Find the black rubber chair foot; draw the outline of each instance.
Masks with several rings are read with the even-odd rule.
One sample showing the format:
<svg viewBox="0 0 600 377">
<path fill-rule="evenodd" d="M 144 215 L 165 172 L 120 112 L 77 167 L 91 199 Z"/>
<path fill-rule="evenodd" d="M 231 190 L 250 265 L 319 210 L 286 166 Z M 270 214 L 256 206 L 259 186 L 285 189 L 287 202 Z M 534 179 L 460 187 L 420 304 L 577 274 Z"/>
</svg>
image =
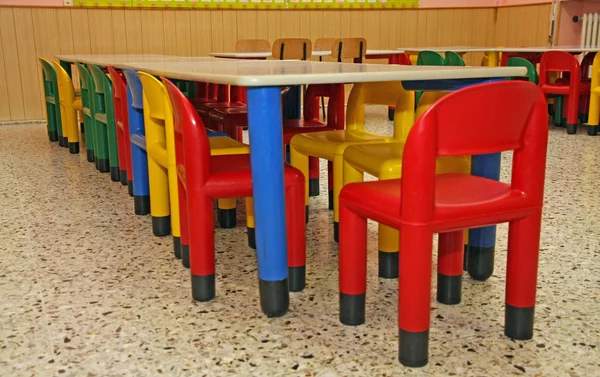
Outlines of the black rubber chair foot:
<svg viewBox="0 0 600 377">
<path fill-rule="evenodd" d="M 97 163 L 97 167 L 99 171 L 103 173 L 107 173 L 111 170 L 108 159 L 98 159 Z"/>
<path fill-rule="evenodd" d="M 264 313 L 270 318 L 281 317 L 288 311 L 289 305 L 289 297 L 288 278 L 276 281 L 268 281 L 259 279 L 259 287 L 261 306 Z"/>
<path fill-rule="evenodd" d="M 235 228 L 236 224 L 236 208 L 231 208 L 233 209 L 218 209 L 217 214 L 219 226 L 222 228 L 226 228 L 227 229 L 231 228 Z"/>
<path fill-rule="evenodd" d="M 398 278 L 399 270 L 399 251 L 391 252 L 387 252 L 379 251 L 379 277 L 387 279 L 394 279 Z"/>
<path fill-rule="evenodd" d="M 182 265 L 186 268 L 190 268 L 190 252 L 189 245 L 181 245 L 181 257 Z"/>
<path fill-rule="evenodd" d="M 215 274 L 201 276 L 191 275 L 192 291 L 192 296 L 194 300 L 199 301 L 209 301 L 216 297 L 215 288 Z"/>
<path fill-rule="evenodd" d="M 512 306 L 506 303 L 505 308 L 505 335 L 511 339 L 520 340 L 527 340 L 533 338 L 533 331 L 535 307 L 521 308 Z"/>
<path fill-rule="evenodd" d="M 468 272 L 472 279 L 479 281 L 485 281 L 489 279 L 493 273 L 494 267 L 494 255 L 495 247 L 478 247 L 470 245 L 469 247 L 467 267 Z"/>
<path fill-rule="evenodd" d="M 128 185 L 127 171 L 125 170 L 120 170 L 120 173 L 119 173 L 121 184 L 125 186 L 126 185 Z"/>
<path fill-rule="evenodd" d="M 309 220 L 309 215 L 310 211 L 309 210 L 309 205 L 306 205 L 305 208 L 305 224 L 308 224 Z"/>
<path fill-rule="evenodd" d="M 182 255 L 181 252 L 181 244 L 180 237 L 175 237 L 174 235 L 173 240 L 174 254 L 177 259 L 181 259 Z"/>
<path fill-rule="evenodd" d="M 461 303 L 462 279 L 462 275 L 453 276 L 443 275 L 438 273 L 437 286 L 437 301 L 443 304 L 448 305 L 455 305 Z"/>
<path fill-rule="evenodd" d="M 96 169 L 99 170 L 99 160 L 97 156 L 94 156 L 94 161 Z"/>
<path fill-rule="evenodd" d="M 306 283 L 306 266 L 300 266 L 296 267 L 288 267 L 289 283 L 289 292 L 298 292 L 302 291 L 305 287 Z"/>
<path fill-rule="evenodd" d="M 312 197 L 319 196 L 320 192 L 320 185 L 319 178 L 310 178 L 309 181 L 309 196 Z"/>
<path fill-rule="evenodd" d="M 468 259 L 469 245 L 465 244 L 464 246 L 463 263 L 463 271 L 467 271 L 468 267 Z"/>
<path fill-rule="evenodd" d="M 146 215 L 150 214 L 150 199 L 149 195 L 139 196 L 135 196 L 134 194 L 134 213 L 137 215 Z"/>
<path fill-rule="evenodd" d="M 255 228 L 252 228 L 248 227 L 247 229 L 247 233 L 248 245 L 251 249 L 256 249 L 256 239 Z"/>
<path fill-rule="evenodd" d="M 577 132 L 577 125 L 575 124 L 567 124 L 567 134 L 576 134 Z"/>
<path fill-rule="evenodd" d="M 334 201 L 333 190 L 328 190 L 328 208 L 329 210 L 333 210 L 334 205 Z"/>
<path fill-rule="evenodd" d="M 64 137 L 64 136 L 59 138 L 59 146 L 66 148 L 68 148 L 68 137 Z"/>
<path fill-rule="evenodd" d="M 133 181 L 128 181 L 127 183 L 128 189 L 128 193 L 130 197 L 134 197 Z"/>
<path fill-rule="evenodd" d="M 111 179 L 113 182 L 120 182 L 120 171 L 118 167 L 111 167 L 110 169 L 110 173 Z"/>
<path fill-rule="evenodd" d="M 94 154 L 94 150 L 86 150 L 86 153 L 87 161 L 92 163 L 95 162 Z"/>
<path fill-rule="evenodd" d="M 71 143 L 69 141 L 68 145 L 69 153 L 72 154 L 79 154 L 80 149 L 79 148 L 79 142 Z"/>
<path fill-rule="evenodd" d="M 364 324 L 365 320 L 365 301 L 366 297 L 365 293 L 356 295 L 341 293 L 340 291 L 340 300 L 339 319 L 342 324 L 354 326 Z"/>
<path fill-rule="evenodd" d="M 588 126 L 588 130 L 587 131 L 589 136 L 597 136 L 598 132 L 598 130 L 599 126 Z"/>
<path fill-rule="evenodd" d="M 395 109 L 391 108 L 388 108 L 388 119 L 391 121 L 395 120 L 394 119 L 394 117 Z"/>
<path fill-rule="evenodd" d="M 428 362 L 428 350 L 429 330 L 418 332 L 411 332 L 400 329 L 399 332 L 399 360 L 402 365 L 409 367 L 424 367 Z"/>
<path fill-rule="evenodd" d="M 85 134 L 85 125 L 84 123 L 80 123 L 80 132 L 83 134 Z"/>
<path fill-rule="evenodd" d="M 166 236 L 170 235 L 170 216 L 158 217 L 156 217 L 152 216 L 152 227 L 153 233 L 154 235 L 159 237 Z"/>
<path fill-rule="evenodd" d="M 333 225 L 334 233 L 334 241 L 339 243 L 339 223 L 334 221 Z"/>
<path fill-rule="evenodd" d="M 57 131 L 49 131 L 48 134 L 49 139 L 51 142 L 55 142 L 59 140 Z"/>
</svg>

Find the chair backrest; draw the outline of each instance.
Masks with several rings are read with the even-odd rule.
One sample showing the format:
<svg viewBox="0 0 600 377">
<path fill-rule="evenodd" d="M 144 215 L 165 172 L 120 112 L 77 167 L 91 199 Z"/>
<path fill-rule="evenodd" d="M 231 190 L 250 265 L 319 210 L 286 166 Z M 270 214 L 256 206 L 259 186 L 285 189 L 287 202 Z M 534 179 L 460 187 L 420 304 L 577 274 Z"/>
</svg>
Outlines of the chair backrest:
<svg viewBox="0 0 600 377">
<path fill-rule="evenodd" d="M 376 105 L 395 106 L 394 117 L 394 137 L 400 138 L 403 133 L 403 128 L 411 126 L 414 122 L 415 101 L 413 92 L 404 90 L 401 82 L 382 82 L 360 83 L 354 84 L 347 102 L 346 129 L 364 129 L 365 117 L 365 105 L 370 104 Z"/>
<path fill-rule="evenodd" d="M 313 51 L 332 51 L 334 43 L 337 39 L 338 38 L 318 38 L 313 45 Z"/>
<path fill-rule="evenodd" d="M 51 63 L 51 62 L 43 58 L 38 58 L 42 68 L 42 72 L 44 84 L 45 95 L 53 97 L 58 95 L 57 90 L 58 90 L 57 83 L 57 78 L 55 69 Z"/>
<path fill-rule="evenodd" d="M 69 75 L 66 71 L 60 64 L 58 61 L 51 61 L 56 73 L 57 83 L 60 100 L 61 102 L 70 103 L 72 104 L 75 99 L 75 92 L 73 84 L 71 79 Z"/>
<path fill-rule="evenodd" d="M 518 57 L 512 57 L 507 60 L 506 66 L 515 67 L 524 67 L 527 69 L 527 73 L 526 80 L 535 84 L 538 84 L 538 74 L 535 66 L 531 62 L 526 59 Z M 512 78 L 515 79 L 522 79 L 520 78 Z"/>
<path fill-rule="evenodd" d="M 243 39 L 236 42 L 235 48 L 235 52 L 267 52 L 271 51 L 271 47 L 270 43 L 266 40 L 260 39 Z"/>
<path fill-rule="evenodd" d="M 332 55 L 338 62 L 342 62 L 343 59 L 357 59 L 361 64 L 366 54 L 367 46 L 367 41 L 363 38 L 342 38 L 334 41 L 332 48 Z"/>
<path fill-rule="evenodd" d="M 345 114 L 344 115 L 345 105 L 344 84 L 312 84 L 308 86 L 305 94 L 303 111 L 305 120 L 320 119 L 319 98 L 328 98 L 327 111 L 327 123 L 329 127 L 337 126 L 343 129 Z"/>
<path fill-rule="evenodd" d="M 82 101 L 82 106 L 85 108 L 89 108 L 93 113 L 94 109 L 94 102 L 92 96 L 95 91 L 95 87 L 94 82 L 89 71 L 82 63 L 76 62 L 75 65 L 79 75 L 80 81 L 80 86 Z"/>
<path fill-rule="evenodd" d="M 446 52 L 445 53 L 444 64 L 447 66 L 465 66 L 465 63 L 462 57 L 457 53 L 453 51 L 448 51 Z"/>
<path fill-rule="evenodd" d="M 417 59 L 417 65 L 432 66 L 444 66 L 445 62 L 444 58 L 438 53 L 434 51 L 429 51 L 428 50 L 419 52 Z"/>
<path fill-rule="evenodd" d="M 590 68 L 593 64 L 593 62 L 597 53 L 595 52 L 591 52 L 586 54 L 582 60 L 581 64 L 581 76 L 582 78 L 586 78 L 590 77 Z"/>
<path fill-rule="evenodd" d="M 600 85 L 600 54 L 596 54 L 594 60 L 593 59 L 592 72 L 592 84 L 595 85 Z M 594 89 L 594 87 L 591 88 Z"/>
<path fill-rule="evenodd" d="M 94 103 L 96 113 L 97 112 L 106 113 L 109 118 L 114 116 L 114 105 L 112 95 L 112 84 L 109 78 L 99 66 L 90 64 L 89 69 L 95 85 L 96 99 Z"/>
<path fill-rule="evenodd" d="M 542 56 L 540 63 L 539 84 L 541 85 L 545 85 L 549 83 L 549 72 L 564 72 L 569 73 L 571 83 L 579 83 L 581 80 L 581 74 L 579 61 L 571 54 L 563 51 L 547 51 Z"/>
<path fill-rule="evenodd" d="M 122 71 L 127 83 L 127 87 L 130 92 L 131 96 L 131 106 L 136 109 L 143 110 L 143 91 L 142 84 L 138 76 L 136 71 L 127 68 L 123 68 Z"/>
<path fill-rule="evenodd" d="M 114 68 L 109 66 L 107 66 L 111 80 L 113 84 L 113 98 L 115 110 L 115 118 L 117 122 L 126 122 L 127 110 L 127 89 L 125 81 L 121 73 Z"/>
<path fill-rule="evenodd" d="M 312 55 L 312 44 L 310 40 L 305 38 L 281 38 L 283 39 L 278 39 L 273 43 L 272 52 L 272 58 L 280 60 L 308 60 Z"/>
<path fill-rule="evenodd" d="M 540 88 L 531 83 L 520 81 L 503 81 L 468 87 L 448 95 L 438 101 L 415 122 L 404 148 L 402 176 L 402 199 L 401 215 L 405 221 L 420 222 L 428 222 L 433 216 L 435 196 L 435 180 L 436 158 L 443 156 L 468 156 L 495 153 L 514 150 L 511 188 L 524 192 L 534 205 L 542 205 L 548 132 L 547 127 L 547 107 L 545 98 Z"/>
<path fill-rule="evenodd" d="M 149 143 L 165 141 L 167 156 L 169 166 L 176 166 L 173 118 L 172 107 L 164 84 L 155 77 L 147 73 L 139 71 L 138 75 L 142 83 L 144 104 L 144 120 L 146 133 L 146 137 Z"/>
<path fill-rule="evenodd" d="M 197 183 L 203 184 L 208 179 L 210 171 L 210 146 L 207 134 L 203 123 L 190 101 L 183 95 L 175 85 L 165 78 L 160 77 L 165 85 L 170 98 L 173 111 L 175 139 L 178 166 L 182 164 L 182 160 L 185 167 L 187 192 L 193 192 L 197 187 Z"/>
</svg>

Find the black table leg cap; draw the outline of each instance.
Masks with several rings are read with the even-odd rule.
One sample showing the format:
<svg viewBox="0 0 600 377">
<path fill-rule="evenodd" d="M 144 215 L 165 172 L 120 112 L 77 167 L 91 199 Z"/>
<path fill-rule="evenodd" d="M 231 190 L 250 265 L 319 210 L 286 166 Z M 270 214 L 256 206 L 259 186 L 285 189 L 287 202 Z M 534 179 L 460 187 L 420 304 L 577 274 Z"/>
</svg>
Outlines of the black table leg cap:
<svg viewBox="0 0 600 377">
<path fill-rule="evenodd" d="M 276 281 L 268 281 L 259 279 L 259 286 L 261 306 L 264 313 L 270 318 L 281 317 L 286 313 L 289 307 L 289 301 L 288 278 Z"/>
</svg>

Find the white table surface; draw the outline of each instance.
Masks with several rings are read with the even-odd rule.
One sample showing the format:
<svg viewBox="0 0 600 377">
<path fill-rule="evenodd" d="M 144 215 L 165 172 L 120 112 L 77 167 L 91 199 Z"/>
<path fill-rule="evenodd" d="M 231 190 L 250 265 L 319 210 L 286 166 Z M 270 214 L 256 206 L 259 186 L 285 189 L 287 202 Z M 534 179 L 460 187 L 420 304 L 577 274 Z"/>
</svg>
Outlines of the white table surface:
<svg viewBox="0 0 600 377">
<path fill-rule="evenodd" d="M 214 59 L 195 62 L 181 61 L 141 62 L 126 63 L 122 65 L 132 69 L 148 72 L 154 75 L 185 80 L 251 87 L 266 86 L 280 86 L 325 83 L 342 83 L 423 80 L 486 78 L 517 76 L 526 76 L 526 69 L 522 67 L 457 67 L 411 66 L 368 64 L 334 63 L 310 61 L 248 60 L 220 60 Z"/>
<path fill-rule="evenodd" d="M 413 48 L 405 47 L 399 48 L 399 50 L 412 51 L 416 52 L 427 51 L 443 52 L 447 51 L 460 52 L 517 52 L 525 53 L 529 52 L 534 53 L 541 53 L 554 50 L 577 53 L 578 52 L 595 52 L 600 51 L 599 47 L 591 48 L 583 48 L 579 46 L 569 45 L 557 46 L 552 47 L 548 46 L 535 46 L 513 47 L 483 47 L 461 46 L 453 46 L 423 47 Z"/>
<path fill-rule="evenodd" d="M 439 46 L 435 47 L 402 47 L 397 49 L 400 50 L 415 52 L 427 51 L 442 52 L 450 51 L 457 52 L 484 52 L 493 51 L 496 49 L 491 47 L 487 48 L 485 47 L 463 46 Z"/>
<path fill-rule="evenodd" d="M 71 62 L 78 62 L 86 64 L 91 64 L 105 66 L 115 66 L 119 67 L 138 62 L 141 63 L 174 61 L 195 63 L 210 60 L 219 60 L 212 57 L 193 57 L 151 54 L 133 54 L 129 55 L 58 55 L 55 57 L 62 61 Z"/>
<path fill-rule="evenodd" d="M 273 54 L 270 52 L 212 52 L 208 54 L 213 57 L 226 58 L 249 59 L 270 58 Z M 366 53 L 365 51 L 366 56 L 373 55 L 390 55 L 401 54 L 405 51 L 397 49 L 367 49 Z M 327 51 L 312 51 L 312 57 L 320 57 L 331 56 L 331 51 L 325 50 Z"/>
</svg>

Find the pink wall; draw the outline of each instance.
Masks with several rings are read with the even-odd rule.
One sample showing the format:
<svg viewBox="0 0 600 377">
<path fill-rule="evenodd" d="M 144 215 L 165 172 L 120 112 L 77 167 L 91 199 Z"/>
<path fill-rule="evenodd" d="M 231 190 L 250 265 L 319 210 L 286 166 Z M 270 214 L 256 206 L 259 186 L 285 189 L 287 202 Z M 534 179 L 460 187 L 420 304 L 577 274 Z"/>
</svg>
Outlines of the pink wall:
<svg viewBox="0 0 600 377">
<path fill-rule="evenodd" d="M 581 17 L 584 13 L 591 13 L 600 12 L 600 0 L 579 0 L 577 1 L 569 1 L 561 3 L 559 30 L 558 45 L 579 45 L 582 26 L 582 21 L 575 23 L 572 20 L 573 16 L 577 16 Z"/>
<path fill-rule="evenodd" d="M 0 5 L 27 5 L 48 6 L 59 6 L 64 4 L 63 0 L 0 0 Z"/>
</svg>

